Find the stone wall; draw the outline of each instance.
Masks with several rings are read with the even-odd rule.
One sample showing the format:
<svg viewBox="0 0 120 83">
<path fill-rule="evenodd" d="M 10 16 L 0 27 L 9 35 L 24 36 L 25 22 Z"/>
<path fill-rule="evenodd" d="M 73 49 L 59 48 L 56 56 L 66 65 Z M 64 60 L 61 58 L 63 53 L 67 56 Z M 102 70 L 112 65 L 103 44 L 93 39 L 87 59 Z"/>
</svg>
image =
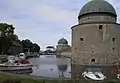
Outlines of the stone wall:
<svg viewBox="0 0 120 83">
<path fill-rule="evenodd" d="M 80 24 L 84 23 L 93 22 L 111 22 L 115 23 L 117 19 L 116 18 L 112 16 L 106 15 L 96 14 L 98 15 L 94 14 L 91 14 L 87 16 L 83 16 L 79 21 Z"/>
<path fill-rule="evenodd" d="M 65 44 L 61 45 L 57 45 L 56 50 L 58 52 L 66 52 L 71 51 L 71 47 L 68 45 L 63 45 Z"/>
<path fill-rule="evenodd" d="M 106 53 L 101 53 L 97 52 L 93 53 L 90 51 L 81 51 L 77 52 L 79 54 L 75 55 L 72 55 L 72 63 L 74 64 L 75 62 L 75 64 L 90 65 L 92 64 L 97 65 L 116 65 L 120 58 L 119 54 L 117 53 L 110 52 Z M 92 63 L 92 59 L 95 59 L 94 63 L 93 61 Z"/>
<path fill-rule="evenodd" d="M 116 24 L 104 24 L 106 23 L 102 24 L 100 23 L 94 24 L 95 23 L 91 24 L 85 24 L 76 26 L 72 28 L 72 57 L 73 63 L 85 64 L 89 64 L 89 65 L 93 63 L 90 63 L 92 59 L 94 59 L 96 60 L 92 62 L 95 62 L 95 64 L 105 65 L 108 64 L 106 65 L 116 64 L 116 61 L 119 60 L 120 54 L 119 56 L 120 50 L 120 34 L 119 36 L 120 29 L 120 25 Z M 100 29 L 101 24 L 102 26 Z"/>
<path fill-rule="evenodd" d="M 67 52 L 62 52 L 61 55 L 62 56 L 71 58 L 71 51 Z"/>
</svg>

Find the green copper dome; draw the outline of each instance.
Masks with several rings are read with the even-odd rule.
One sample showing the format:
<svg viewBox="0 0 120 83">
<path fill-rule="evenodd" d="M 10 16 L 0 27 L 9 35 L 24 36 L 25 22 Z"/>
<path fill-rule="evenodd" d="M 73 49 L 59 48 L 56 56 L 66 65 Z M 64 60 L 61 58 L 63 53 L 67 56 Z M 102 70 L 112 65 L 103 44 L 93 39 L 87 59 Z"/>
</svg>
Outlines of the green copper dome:
<svg viewBox="0 0 120 83">
<path fill-rule="evenodd" d="M 106 1 L 102 0 L 93 0 L 89 2 L 83 6 L 79 14 L 78 18 L 79 18 L 84 15 L 92 13 L 106 13 L 107 15 L 107 13 L 115 16 L 116 18 L 116 15 L 117 17 L 116 12 L 114 8 L 111 4 Z"/>
<path fill-rule="evenodd" d="M 63 38 L 59 40 L 58 43 L 59 44 L 68 44 L 68 41 L 65 39 Z"/>
</svg>

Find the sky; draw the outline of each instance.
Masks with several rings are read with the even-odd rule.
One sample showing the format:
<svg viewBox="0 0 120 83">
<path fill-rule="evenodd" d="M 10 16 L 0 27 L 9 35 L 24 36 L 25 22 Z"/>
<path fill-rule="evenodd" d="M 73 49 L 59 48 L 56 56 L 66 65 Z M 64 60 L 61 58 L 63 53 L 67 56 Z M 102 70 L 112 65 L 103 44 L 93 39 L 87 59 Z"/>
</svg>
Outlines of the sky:
<svg viewBox="0 0 120 83">
<path fill-rule="evenodd" d="M 71 44 L 71 27 L 79 23 L 77 18 L 81 8 L 82 8 L 82 6 L 90 0 L 0 0 L 0 22 L 4 22 L 9 24 L 13 24 L 13 25 L 15 28 L 15 34 L 17 34 L 20 40 L 29 39 L 34 43 L 37 43 L 43 50 L 48 46 L 56 46 L 59 39 L 64 38 L 68 40 L 70 46 Z M 120 22 L 120 0 L 105 0 L 112 4 L 116 10 L 118 17 L 118 22 Z"/>
</svg>

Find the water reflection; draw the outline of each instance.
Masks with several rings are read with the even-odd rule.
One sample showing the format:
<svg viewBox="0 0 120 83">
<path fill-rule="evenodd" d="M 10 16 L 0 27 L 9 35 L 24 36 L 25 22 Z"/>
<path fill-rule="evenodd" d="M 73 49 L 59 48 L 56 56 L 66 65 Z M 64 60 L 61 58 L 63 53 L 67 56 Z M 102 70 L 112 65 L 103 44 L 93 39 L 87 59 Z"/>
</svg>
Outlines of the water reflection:
<svg viewBox="0 0 120 83">
<path fill-rule="evenodd" d="M 59 72 L 59 78 L 63 79 L 64 78 L 65 78 L 64 72 L 66 72 L 68 67 L 68 66 L 64 64 L 62 65 L 57 65 Z"/>
<path fill-rule="evenodd" d="M 44 56 L 40 56 L 40 58 L 33 58 L 29 60 L 33 63 L 33 66 L 34 64 L 33 71 L 30 75 L 39 76 L 47 77 L 58 78 L 62 78 L 60 79 L 67 78 L 71 78 L 71 74 L 68 72 L 72 72 L 71 71 L 70 59 L 68 58 L 56 58 L 56 56 L 54 55 L 42 55 Z"/>
<path fill-rule="evenodd" d="M 87 65 L 72 64 L 70 63 L 70 59 L 68 58 L 59 57 L 59 58 L 54 55 L 42 55 L 38 58 L 33 58 L 29 59 L 32 63 L 33 64 L 33 68 L 31 70 L 17 71 L 6 71 L 10 73 L 22 74 L 26 74 L 36 76 L 49 77 L 54 78 L 58 78 L 62 79 L 67 78 L 73 78 L 77 79 L 75 78 L 83 79 L 82 73 L 84 72 L 87 66 Z M 116 72 L 115 74 L 113 73 L 116 67 L 112 66 L 106 67 L 108 66 L 99 66 L 100 69 L 104 75 L 108 78 L 116 78 L 116 74 L 117 76 Z M 107 71 L 109 70 L 110 72 Z"/>
</svg>

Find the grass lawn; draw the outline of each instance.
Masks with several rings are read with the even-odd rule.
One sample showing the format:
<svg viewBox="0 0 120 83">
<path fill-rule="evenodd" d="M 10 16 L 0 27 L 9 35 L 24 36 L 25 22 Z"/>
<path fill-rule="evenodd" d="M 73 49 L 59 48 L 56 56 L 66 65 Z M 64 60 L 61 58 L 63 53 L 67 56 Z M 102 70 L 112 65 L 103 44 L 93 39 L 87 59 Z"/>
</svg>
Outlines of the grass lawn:
<svg viewBox="0 0 120 83">
<path fill-rule="evenodd" d="M 0 76 L 0 83 L 120 83 L 120 80 L 112 80 L 98 81 L 84 80 L 80 79 L 82 80 L 74 80 L 76 79 L 72 80 L 65 80 L 51 79 L 45 79 L 37 78 L 30 76 L 15 75 L 14 74 L 2 73 L 1 71 Z"/>
<path fill-rule="evenodd" d="M 4 73 L 0 73 L 0 83 L 40 83 L 40 80 L 36 80 L 31 78 L 21 76 L 10 74 Z"/>
</svg>

